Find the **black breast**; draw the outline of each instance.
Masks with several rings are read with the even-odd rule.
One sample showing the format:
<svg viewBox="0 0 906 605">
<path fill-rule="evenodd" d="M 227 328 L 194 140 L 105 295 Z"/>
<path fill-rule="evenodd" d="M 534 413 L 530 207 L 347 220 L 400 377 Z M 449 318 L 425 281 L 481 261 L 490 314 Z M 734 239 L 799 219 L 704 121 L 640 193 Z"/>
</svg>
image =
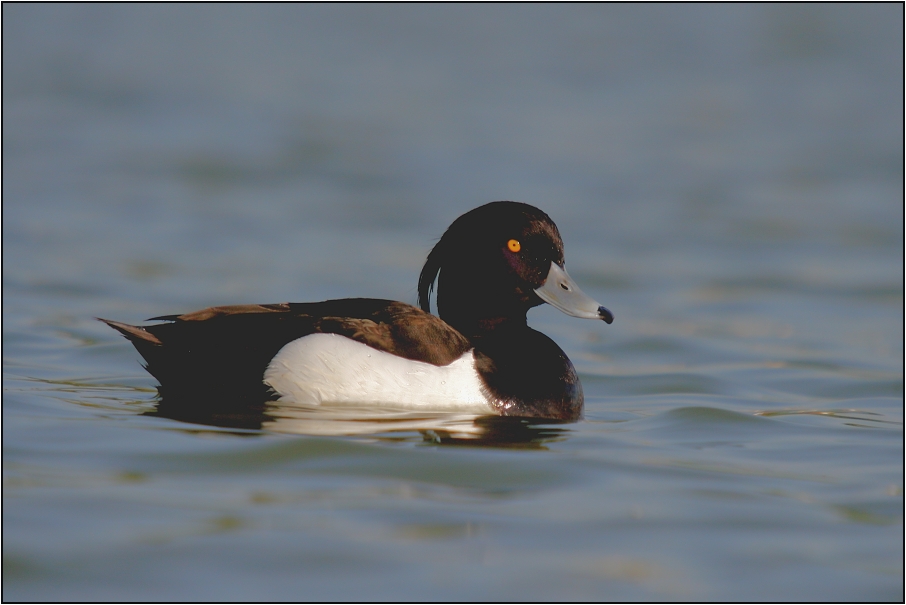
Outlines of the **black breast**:
<svg viewBox="0 0 906 605">
<path fill-rule="evenodd" d="M 543 334 L 523 325 L 512 329 L 498 329 L 471 340 L 475 345 L 477 370 L 493 395 L 501 401 L 498 407 L 500 415 L 540 417 L 573 421 L 582 417 L 584 399 L 581 384 L 572 363 L 556 343 Z"/>
</svg>

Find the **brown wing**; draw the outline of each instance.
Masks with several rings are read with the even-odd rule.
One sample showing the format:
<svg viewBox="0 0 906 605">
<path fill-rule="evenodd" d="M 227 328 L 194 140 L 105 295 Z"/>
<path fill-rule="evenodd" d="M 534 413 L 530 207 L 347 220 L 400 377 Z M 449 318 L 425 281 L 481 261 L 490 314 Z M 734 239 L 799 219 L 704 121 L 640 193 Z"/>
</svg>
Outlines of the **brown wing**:
<svg viewBox="0 0 906 605">
<path fill-rule="evenodd" d="M 284 345 L 295 339 L 314 333 L 332 333 L 342 335 L 380 350 L 410 359 L 443 366 L 456 359 L 472 346 L 467 339 L 440 319 L 417 308 L 400 302 L 372 299 L 342 299 L 315 303 L 293 303 L 212 307 L 183 315 L 154 318 L 167 322 L 142 327 L 101 319 L 129 339 L 146 361 L 148 371 L 160 381 L 162 394 L 178 393 L 182 396 L 259 398 L 269 393 L 262 381 L 264 371 L 270 361 Z"/>
</svg>

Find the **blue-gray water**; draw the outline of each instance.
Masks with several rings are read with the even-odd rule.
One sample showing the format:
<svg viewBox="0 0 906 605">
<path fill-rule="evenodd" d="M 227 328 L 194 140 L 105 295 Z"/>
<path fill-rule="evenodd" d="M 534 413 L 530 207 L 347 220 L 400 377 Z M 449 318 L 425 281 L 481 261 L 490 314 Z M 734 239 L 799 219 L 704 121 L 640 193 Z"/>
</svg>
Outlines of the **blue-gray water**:
<svg viewBox="0 0 906 605">
<path fill-rule="evenodd" d="M 3 10 L 3 598 L 7 600 L 564 600 L 903 600 L 903 5 L 481 5 L 477 6 L 91 5 L 5 4 Z M 417 273 L 428 250 L 456 215 L 496 198 L 531 202 L 551 214 L 565 238 L 568 269 L 585 290 L 616 313 L 613 326 L 568 318 L 548 306 L 531 311 L 529 322 L 561 344 L 580 371 L 586 395 L 586 420 L 572 425 L 502 425 L 443 418 L 365 423 L 346 413 L 281 411 L 227 428 L 215 418 L 179 419 L 158 409 L 154 382 L 127 341 L 92 317 L 131 321 L 219 304 L 372 296 L 414 302 Z"/>
</svg>

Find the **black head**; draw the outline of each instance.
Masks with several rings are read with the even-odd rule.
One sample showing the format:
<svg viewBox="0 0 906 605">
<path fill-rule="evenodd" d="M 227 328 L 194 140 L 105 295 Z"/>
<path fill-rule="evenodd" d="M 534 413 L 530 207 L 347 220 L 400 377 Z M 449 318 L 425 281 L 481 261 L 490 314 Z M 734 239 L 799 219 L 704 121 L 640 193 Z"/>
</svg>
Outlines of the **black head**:
<svg viewBox="0 0 906 605">
<path fill-rule="evenodd" d="M 501 200 L 483 205 L 464 214 L 455 220 L 430 253 L 419 278 L 419 304 L 423 310 L 430 311 L 429 296 L 436 278 L 438 315 L 448 323 L 468 335 L 487 326 L 507 320 L 525 323 L 526 311 L 547 301 L 569 314 L 612 320 L 612 314 L 582 293 L 565 272 L 562 239 L 556 226 L 547 214 L 528 204 Z"/>
</svg>

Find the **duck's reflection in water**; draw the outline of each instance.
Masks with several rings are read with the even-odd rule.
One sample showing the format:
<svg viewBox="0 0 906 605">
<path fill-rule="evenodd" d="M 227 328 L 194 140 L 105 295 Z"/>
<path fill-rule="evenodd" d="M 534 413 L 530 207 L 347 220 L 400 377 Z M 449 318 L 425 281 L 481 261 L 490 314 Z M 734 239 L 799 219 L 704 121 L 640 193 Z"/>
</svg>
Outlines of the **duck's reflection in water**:
<svg viewBox="0 0 906 605">
<path fill-rule="evenodd" d="M 256 434 L 249 431 L 320 436 L 369 436 L 377 440 L 394 441 L 418 440 L 445 445 L 462 445 L 519 448 L 543 448 L 546 443 L 565 439 L 571 431 L 560 421 L 548 419 L 388 409 L 384 407 L 364 408 L 360 406 L 325 405 L 314 407 L 284 404 L 280 402 L 252 403 L 161 397 L 155 409 L 145 414 L 196 424 L 243 430 L 244 434 Z"/>
</svg>

